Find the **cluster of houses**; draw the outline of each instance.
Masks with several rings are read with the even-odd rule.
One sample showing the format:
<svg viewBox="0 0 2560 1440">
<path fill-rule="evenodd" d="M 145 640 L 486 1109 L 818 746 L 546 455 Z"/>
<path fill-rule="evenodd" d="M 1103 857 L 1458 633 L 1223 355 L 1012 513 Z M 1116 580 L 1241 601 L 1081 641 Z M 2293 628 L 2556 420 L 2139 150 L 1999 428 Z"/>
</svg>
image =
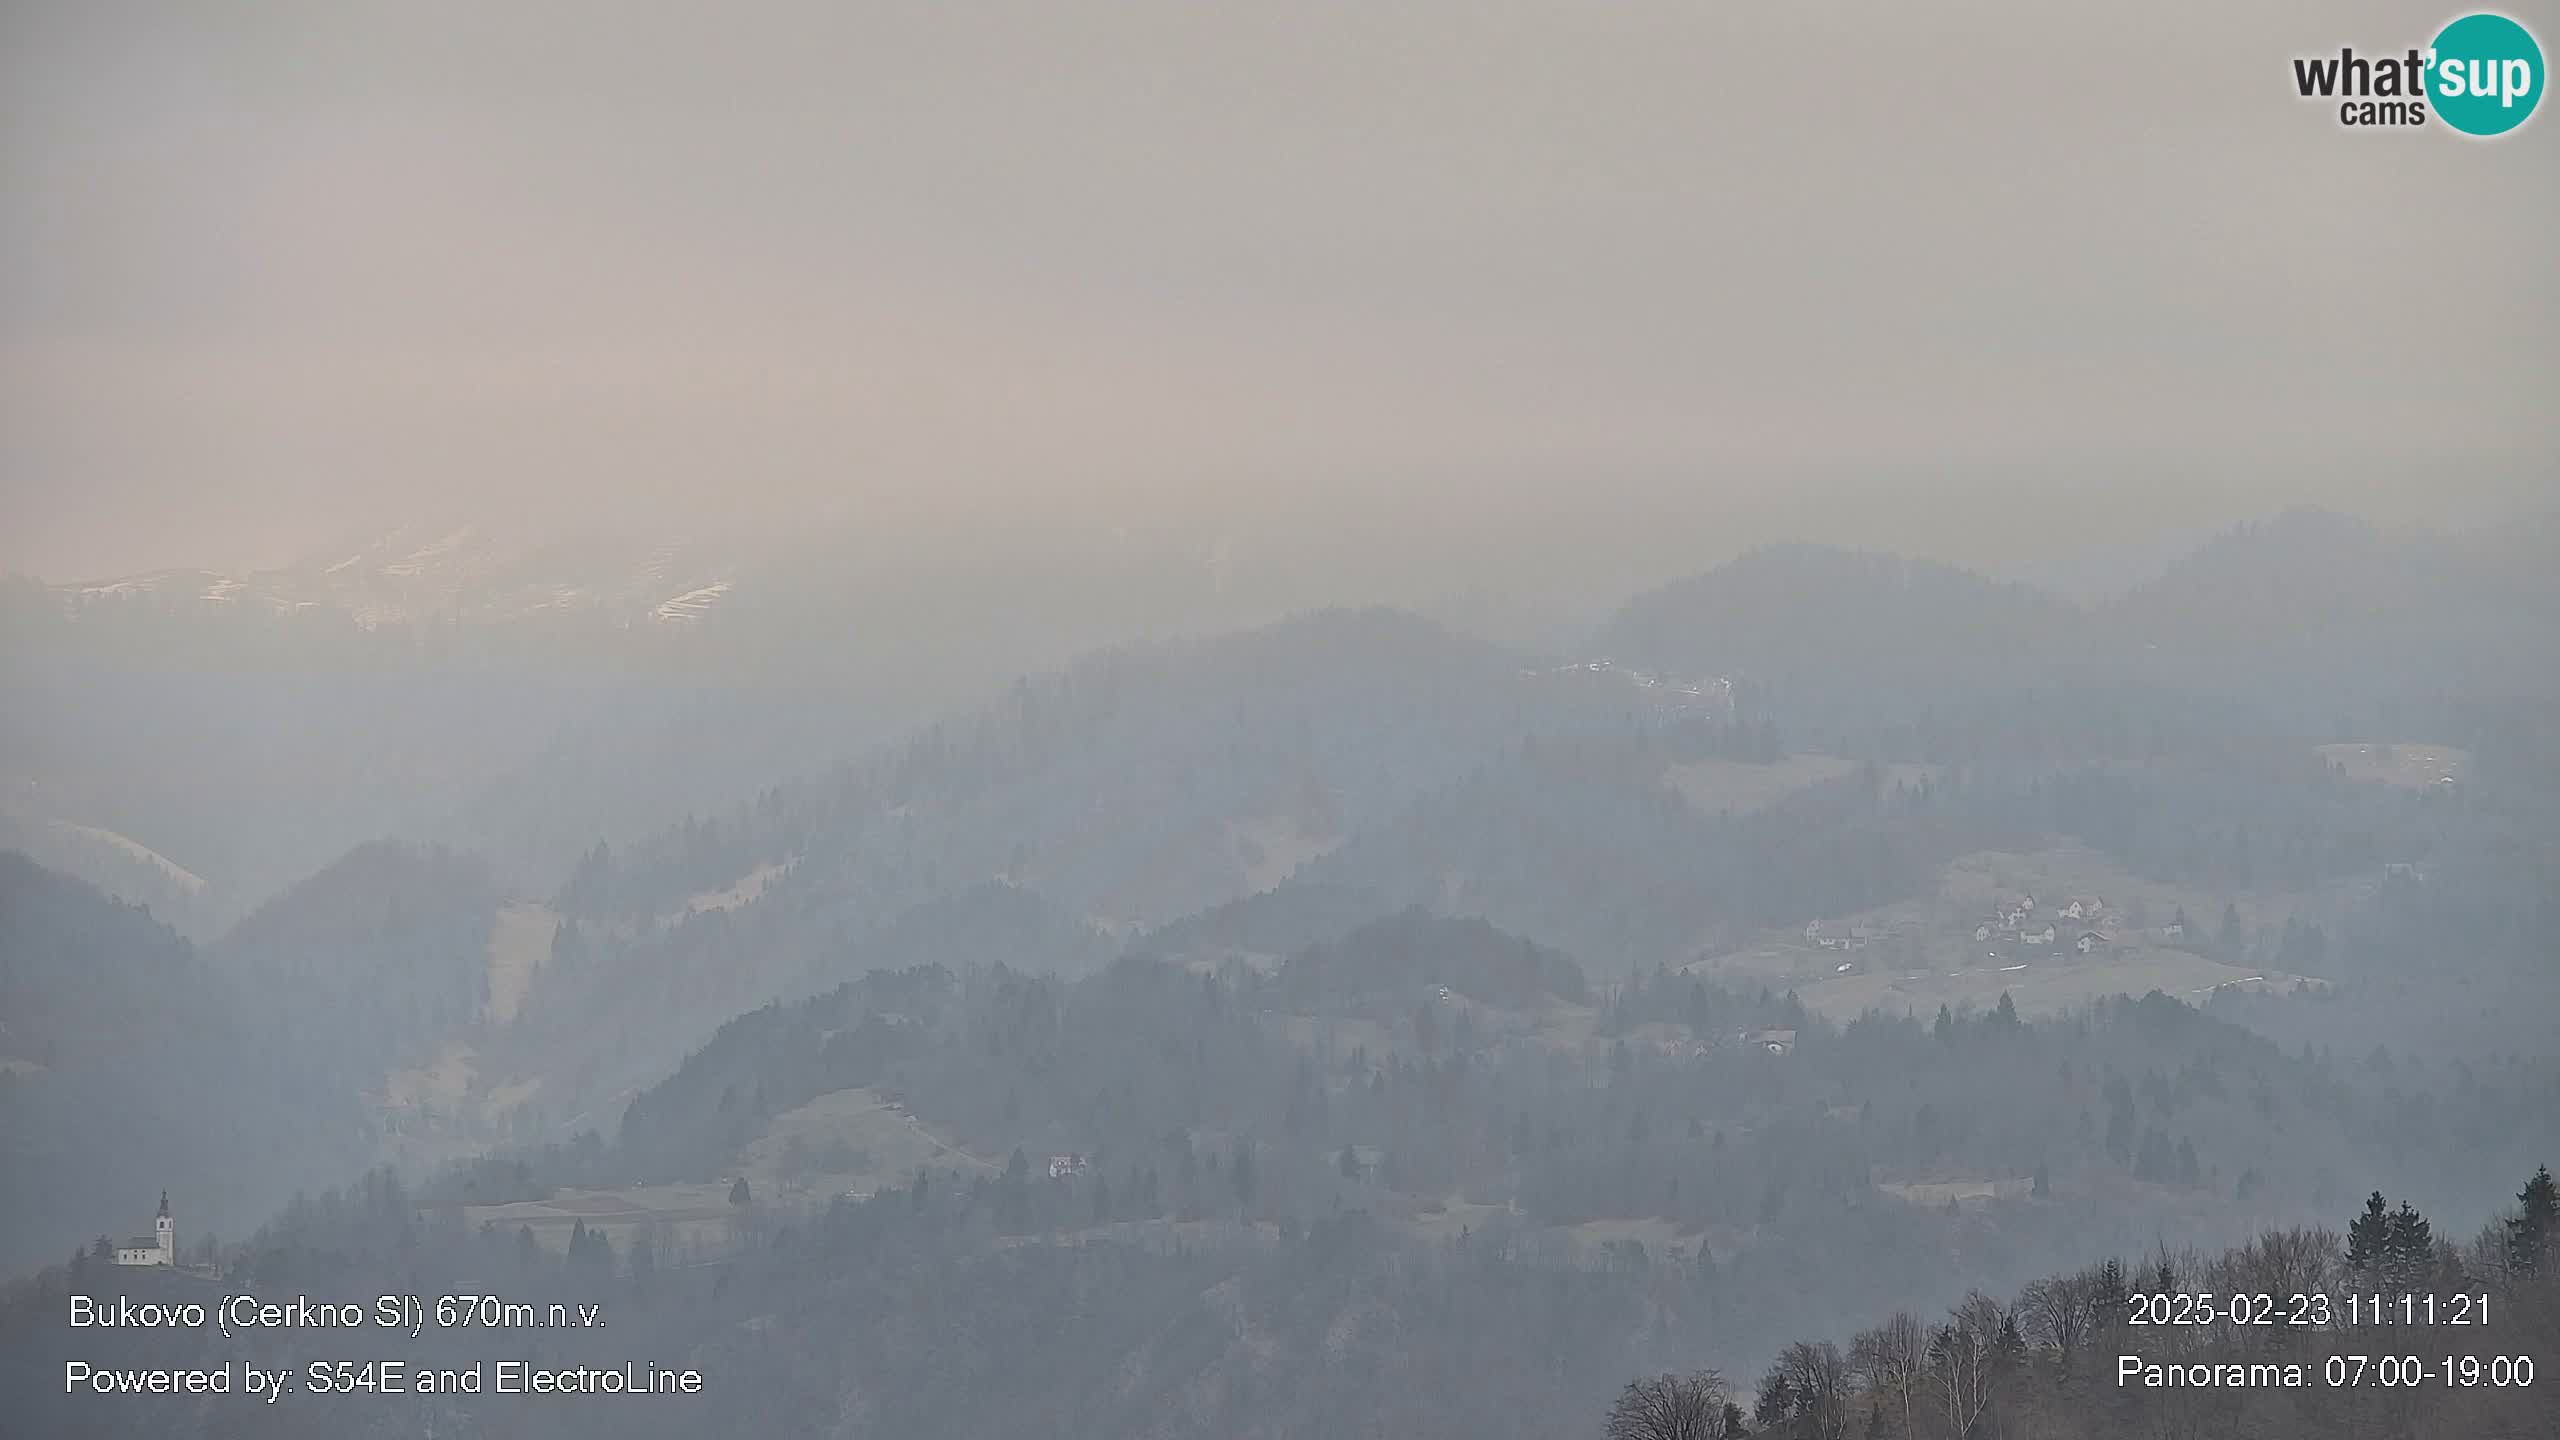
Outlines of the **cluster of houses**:
<svg viewBox="0 0 2560 1440">
<path fill-rule="evenodd" d="M 1835 932 L 1826 932 L 1820 920 L 1808 922 L 1804 932 L 1806 941 L 1821 950 L 1847 956 L 1889 936 L 1890 932 L 1878 927 L 1854 924 Z M 1835 974 L 1845 974 L 1855 969 L 1858 962 L 1844 958 L 1835 967 Z"/>
<path fill-rule="evenodd" d="M 1745 1030 L 1732 1032 L 1730 1043 L 1742 1052 L 1779 1056 L 1791 1055 L 1795 1049 L 1797 1032 L 1794 1028 Z M 1654 1052 L 1671 1059 L 1706 1058 L 1727 1042 L 1703 1037 L 1696 1040 L 1667 1037 L 1654 1041 Z"/>
<path fill-rule="evenodd" d="M 2082 956 L 2094 955 L 2113 942 L 2101 927 L 2109 918 L 2104 901 L 2096 896 L 2072 897 L 2046 917 L 2040 917 L 2034 896 L 2025 895 L 2001 902 L 1973 931 L 1977 943 L 2003 942 L 2018 949 L 2049 950 L 2066 947 Z"/>
<path fill-rule="evenodd" d="M 1519 673 L 1523 678 L 1534 679 L 1550 676 L 1605 676 L 1621 680 L 1640 691 L 1652 692 L 1655 699 L 1676 710 L 1708 710 L 1729 721 L 1735 710 L 1734 684 L 1728 676 L 1708 679 L 1683 679 L 1647 670 L 1618 665 L 1614 660 L 1604 658 L 1583 662 L 1575 662 L 1544 669 L 1524 666 Z"/>
<path fill-rule="evenodd" d="M 1878 927 L 1863 925 L 1851 925 L 1837 931 L 1826 931 L 1821 920 L 1809 921 L 1804 930 L 1805 941 L 1825 951 L 1846 953 L 1865 949 L 1869 944 L 1887 937 L 1888 932 Z"/>
</svg>

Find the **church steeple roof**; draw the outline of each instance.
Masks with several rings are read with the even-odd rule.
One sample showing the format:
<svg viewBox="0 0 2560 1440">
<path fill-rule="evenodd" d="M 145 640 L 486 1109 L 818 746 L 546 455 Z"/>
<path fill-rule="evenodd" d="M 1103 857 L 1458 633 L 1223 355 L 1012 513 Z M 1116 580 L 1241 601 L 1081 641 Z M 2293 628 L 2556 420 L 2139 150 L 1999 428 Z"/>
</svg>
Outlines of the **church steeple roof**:
<svg viewBox="0 0 2560 1440">
<path fill-rule="evenodd" d="M 166 1218 L 170 1215 L 169 1202 L 165 1188 L 161 1193 L 158 1212 L 158 1217 Z"/>
</svg>

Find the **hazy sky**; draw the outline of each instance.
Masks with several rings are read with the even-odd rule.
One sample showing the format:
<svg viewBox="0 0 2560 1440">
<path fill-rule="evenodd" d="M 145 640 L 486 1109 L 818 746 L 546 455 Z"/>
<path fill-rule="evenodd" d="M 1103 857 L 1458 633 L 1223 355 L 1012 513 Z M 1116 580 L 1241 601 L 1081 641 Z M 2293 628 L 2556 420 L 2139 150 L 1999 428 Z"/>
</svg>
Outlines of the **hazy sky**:
<svg viewBox="0 0 2560 1440">
<path fill-rule="evenodd" d="M 2023 545 L 2088 521 L 2176 529 L 2312 498 L 2403 520 L 2552 502 L 2560 400 L 2560 117 L 2491 144 L 2425 131 L 2357 133 L 2290 94 L 2291 55 L 2420 45 L 2454 11 L 2404 5 L 2009 4 L 1035 4 L 12 4 L 0 26 L 0 565 L 68 577 L 176 563 L 267 563 L 392 517 L 451 514 L 508 524 L 775 528 L 809 514 L 982 503 L 1001 515 L 1173 511 L 1218 524 L 1426 524 L 1436 515 L 1660 519 L 1881 542 L 1905 525 Z M 2560 5 L 2508 6 L 2560 51 Z"/>
</svg>

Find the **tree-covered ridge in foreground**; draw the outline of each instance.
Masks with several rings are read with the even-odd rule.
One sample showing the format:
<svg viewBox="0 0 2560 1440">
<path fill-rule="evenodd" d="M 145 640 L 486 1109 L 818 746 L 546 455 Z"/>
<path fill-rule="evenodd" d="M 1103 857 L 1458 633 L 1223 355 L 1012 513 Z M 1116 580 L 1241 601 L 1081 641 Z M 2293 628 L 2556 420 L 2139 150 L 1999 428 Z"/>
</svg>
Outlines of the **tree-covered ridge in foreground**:
<svg viewBox="0 0 2560 1440">
<path fill-rule="evenodd" d="M 2560 1189 L 2545 1166 L 2519 1192 L 2516 1206 L 2462 1245 L 2437 1235 L 2417 1208 L 2373 1192 L 2345 1238 L 2326 1228 L 2277 1229 L 2219 1255 L 2159 1250 L 2144 1264 L 2111 1258 L 2030 1284 L 2008 1305 L 1978 1290 L 1934 1321 L 1903 1311 L 1854 1335 L 1845 1349 L 1830 1341 L 1798 1341 L 1783 1348 L 1750 1394 L 1713 1369 L 1632 1379 L 1605 1415 L 1605 1440 L 1712 1440 L 1747 1434 L 1826 1440 L 1855 1436 L 2005 1440 L 2057 1437 L 2539 1437 L 2560 1433 L 2560 1378 L 2548 1373 L 2560 1333 Z"/>
<path fill-rule="evenodd" d="M 269 1331 L 233 1344 L 206 1330 L 68 1331 L 62 1321 L 70 1293 L 210 1303 L 211 1286 L 96 1267 L 53 1268 L 0 1300 L 0 1373 L 25 1432 L 52 1435 L 536 1434 L 630 1440 L 658 1435 L 1556 1437 L 1662 1440 L 1735 1434 L 1848 1437 L 2540 1437 L 2553 1433 L 2550 1377 L 2527 1387 L 2153 1387 L 2117 1382 L 2122 1353 L 2165 1366 L 2323 1366 L 2331 1354 L 2551 1355 L 2560 1333 L 2560 1270 L 2547 1180 L 2467 1247 L 2425 1237 L 2438 1300 L 2487 1295 L 2491 1324 L 2462 1330 L 2126 1325 L 2133 1294 L 2329 1291 L 2395 1286 L 2391 1245 L 2351 1263 L 2349 1242 L 2329 1229 L 2278 1230 L 2228 1253 L 2108 1261 L 2032 1284 L 2010 1305 L 1974 1295 L 1935 1321 L 1899 1314 L 1849 1340 L 1783 1347 L 1757 1391 L 1682 1367 L 1747 1316 L 1715 1306 L 1716 1269 L 1638 1259 L 1597 1269 L 1548 1263 L 1499 1226 L 1432 1245 L 1403 1239 L 1363 1212 L 1278 1227 L 1252 1245 L 1044 1238 L 987 1246 L 988 1190 L 936 1177 L 790 1219 L 741 1200 L 738 1244 L 715 1265 L 645 1240 L 619 1255 L 588 1231 L 560 1254 L 519 1233 L 469 1230 L 379 1174 L 293 1211 L 262 1235 L 223 1287 L 274 1297 L 463 1292 L 601 1306 L 605 1329 L 433 1329 L 389 1352 L 415 1370 L 485 1364 L 694 1367 L 710 1381 L 701 1392 L 634 1399 L 342 1394 L 245 1411 L 178 1396 L 62 1397 L 62 1364 L 197 1366 L 249 1355 L 270 1368 L 367 1358 L 375 1337 L 332 1330 Z M 1626 1385 L 1629 1358 L 1662 1377 Z"/>
<path fill-rule="evenodd" d="M 1569 959 L 1478 922 L 1402 910 L 1309 944 L 1275 966 L 1136 954 L 1074 979 L 977 965 L 885 971 L 740 1017 L 629 1107 L 616 1134 L 492 1155 L 412 1188 L 386 1171 L 296 1205 L 223 1257 L 223 1284 L 73 1261 L 0 1296 L 0 1392 L 26 1397 L 33 1434 L 232 1434 L 243 1413 L 148 1396 L 63 1397 L 62 1366 L 399 1359 L 410 1366 L 652 1364 L 698 1369 L 714 1383 L 701 1395 L 513 1409 L 507 1397 L 310 1396 L 257 1418 L 257 1433 L 702 1434 L 1539 1437 L 1589 1433 L 1630 1372 L 1754 1371 L 1791 1335 L 1838 1333 L 1899 1305 L 1945 1306 L 1974 1285 L 2004 1291 L 2096 1252 L 2142 1253 L 2164 1214 L 2205 1244 L 2348 1212 L 2368 1176 L 2469 1225 L 2543 1146 L 2552 1085 L 2535 1063 L 2366 1066 L 2295 1054 L 2159 995 L 2043 1022 L 2002 1013 L 1821 1023 L 1784 996 L 1738 993 L 1670 971 L 1594 987 Z M 365 1305 L 381 1293 L 496 1294 L 518 1303 L 603 1306 L 607 1329 L 432 1333 L 387 1352 L 340 1331 L 259 1334 L 237 1349 L 206 1333 L 66 1329 L 70 1294 L 206 1301 L 224 1291 Z M 862 1144 L 940 1145 L 921 1169 L 810 1145 L 796 1166 L 775 1128 L 840 1100 L 895 1104 Z M 2046 1332 L 1974 1304 L 1972 1327 L 2017 1357 Z M 2414 1225 L 2386 1206 L 2367 1264 L 2413 1255 Z M 639 1219 L 645 1190 L 698 1196 Z M 2457 1178 L 2500 1157 L 2494 1180 L 2473 1189 Z M 557 1225 L 519 1222 L 520 1206 L 552 1206 Z M 1755 1037 L 1792 1030 L 1784 1055 Z"/>
</svg>

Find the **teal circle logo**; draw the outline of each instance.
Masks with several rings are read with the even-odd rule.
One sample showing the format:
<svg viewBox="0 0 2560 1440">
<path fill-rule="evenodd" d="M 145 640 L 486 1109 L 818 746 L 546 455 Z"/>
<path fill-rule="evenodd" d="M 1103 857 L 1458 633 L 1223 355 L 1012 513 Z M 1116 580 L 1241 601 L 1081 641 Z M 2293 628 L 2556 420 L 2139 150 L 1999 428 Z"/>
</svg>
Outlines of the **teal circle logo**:
<svg viewBox="0 0 2560 1440">
<path fill-rule="evenodd" d="M 2517 128 L 2534 112 L 2545 88 L 2544 55 L 2532 34 L 2516 21 L 2501 15 L 2482 13 L 2466 16 L 2446 26 L 2433 41 L 2426 78 L 2426 97 L 2439 117 L 2456 130 L 2472 136 L 2495 136 Z"/>
</svg>

